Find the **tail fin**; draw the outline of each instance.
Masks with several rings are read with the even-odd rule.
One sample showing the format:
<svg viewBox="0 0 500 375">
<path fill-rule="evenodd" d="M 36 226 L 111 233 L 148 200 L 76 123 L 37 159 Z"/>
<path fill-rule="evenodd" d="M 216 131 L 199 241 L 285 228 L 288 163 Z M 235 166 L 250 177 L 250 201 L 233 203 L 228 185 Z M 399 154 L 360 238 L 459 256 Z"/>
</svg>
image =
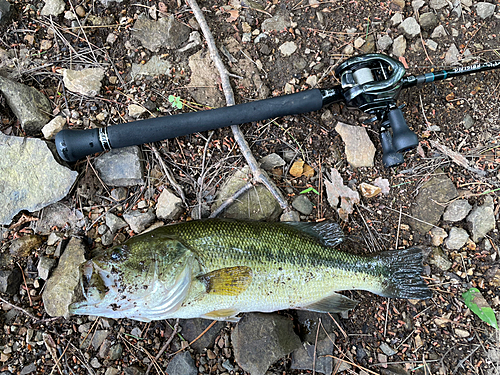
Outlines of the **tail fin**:
<svg viewBox="0 0 500 375">
<path fill-rule="evenodd" d="M 421 274 L 423 270 L 422 263 L 422 250 L 417 247 L 412 247 L 404 250 L 388 251 L 378 254 L 377 257 L 384 270 L 383 273 L 386 277 L 385 281 L 382 284 L 382 290 L 379 294 L 386 297 L 410 299 L 427 299 L 432 297 L 432 292 L 422 278 Z"/>
</svg>

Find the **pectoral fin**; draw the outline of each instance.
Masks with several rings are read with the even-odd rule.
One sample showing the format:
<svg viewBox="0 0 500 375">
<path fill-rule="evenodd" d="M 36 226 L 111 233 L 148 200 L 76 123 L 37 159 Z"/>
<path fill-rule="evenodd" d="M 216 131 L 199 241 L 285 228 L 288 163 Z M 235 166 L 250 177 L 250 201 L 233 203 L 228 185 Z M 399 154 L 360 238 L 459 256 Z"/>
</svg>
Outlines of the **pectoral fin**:
<svg viewBox="0 0 500 375">
<path fill-rule="evenodd" d="M 234 309 L 222 309 L 220 310 L 215 310 L 204 315 L 202 316 L 208 319 L 221 320 L 222 320 L 234 322 L 240 321 L 238 320 L 240 319 L 235 316 L 240 312 Z"/>
<path fill-rule="evenodd" d="M 250 267 L 242 266 L 232 267 L 220 269 L 197 277 L 199 280 L 205 284 L 207 293 L 229 296 L 237 296 L 248 288 L 252 280 L 252 271 Z"/>
<path fill-rule="evenodd" d="M 346 311 L 352 309 L 356 306 L 358 302 L 340 294 L 334 293 L 333 294 L 325 298 L 306 306 L 303 306 L 301 309 L 319 312 L 323 313 L 332 312 L 330 313 Z"/>
</svg>

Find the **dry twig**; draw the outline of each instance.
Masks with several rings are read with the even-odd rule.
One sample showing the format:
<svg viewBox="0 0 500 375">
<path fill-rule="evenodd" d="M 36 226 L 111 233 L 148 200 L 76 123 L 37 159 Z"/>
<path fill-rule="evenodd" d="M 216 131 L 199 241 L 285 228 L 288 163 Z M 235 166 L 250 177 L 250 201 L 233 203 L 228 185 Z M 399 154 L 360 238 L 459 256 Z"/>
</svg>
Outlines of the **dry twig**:
<svg viewBox="0 0 500 375">
<path fill-rule="evenodd" d="M 227 105 L 231 106 L 235 104 L 234 96 L 229 79 L 229 74 L 222 61 L 218 52 L 214 39 L 201 10 L 195 0 L 186 0 L 192 11 L 201 29 L 206 40 L 210 55 L 221 77 L 221 82 Z M 233 125 L 231 128 L 236 141 L 252 172 L 253 178 L 256 182 L 262 183 L 272 194 L 279 203 L 282 209 L 288 209 L 288 203 L 272 181 L 264 175 L 252 153 L 249 146 L 244 137 L 238 125 Z"/>
</svg>

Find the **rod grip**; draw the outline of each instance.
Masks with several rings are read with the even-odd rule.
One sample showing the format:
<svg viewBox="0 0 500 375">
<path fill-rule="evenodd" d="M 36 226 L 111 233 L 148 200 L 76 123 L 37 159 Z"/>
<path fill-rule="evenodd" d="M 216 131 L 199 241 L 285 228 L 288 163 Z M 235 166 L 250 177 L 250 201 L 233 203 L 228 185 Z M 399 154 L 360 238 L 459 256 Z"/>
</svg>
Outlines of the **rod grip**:
<svg viewBox="0 0 500 375">
<path fill-rule="evenodd" d="M 87 155 L 113 148 L 118 148 L 149 143 L 214 129 L 272 118 L 316 111 L 323 107 L 323 95 L 319 89 L 312 89 L 293 94 L 209 110 L 155 118 L 120 124 L 101 129 L 81 130 L 64 130 L 56 135 L 56 147 L 59 154 L 64 161 L 73 162 Z M 107 144 L 101 144 L 104 139 Z"/>
</svg>

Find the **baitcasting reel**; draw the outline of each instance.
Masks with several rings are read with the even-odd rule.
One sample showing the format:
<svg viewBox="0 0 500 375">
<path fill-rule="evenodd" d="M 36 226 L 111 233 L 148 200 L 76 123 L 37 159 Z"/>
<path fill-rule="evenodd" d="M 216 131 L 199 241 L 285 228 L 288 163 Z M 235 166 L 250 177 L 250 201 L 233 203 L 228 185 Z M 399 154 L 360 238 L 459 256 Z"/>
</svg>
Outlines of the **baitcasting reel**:
<svg viewBox="0 0 500 375">
<path fill-rule="evenodd" d="M 396 101 L 403 86 L 403 78 L 405 71 L 403 64 L 387 56 L 379 54 L 368 54 L 350 58 L 338 66 L 335 72 L 340 81 L 346 105 L 351 108 L 357 108 L 366 113 L 376 115 L 370 122 L 378 120 L 380 124 L 380 139 L 383 151 L 383 164 L 387 167 L 392 167 L 405 162 L 401 153 L 415 148 L 418 144 L 418 138 L 408 127 L 402 113 L 401 109 L 397 107 Z"/>
<path fill-rule="evenodd" d="M 313 89 L 287 95 L 216 109 L 142 120 L 95 129 L 79 130 L 64 129 L 56 135 L 56 148 L 62 159 L 71 163 L 88 155 L 107 150 L 157 141 L 228 126 L 315 111 L 331 103 L 344 102 L 348 107 L 357 108 L 374 116 L 373 121 L 380 122 L 380 139 L 383 151 L 383 163 L 385 167 L 393 167 L 404 162 L 402 153 L 418 146 L 417 136 L 408 128 L 401 109 L 397 106 L 396 101 L 401 90 L 421 84 L 467 74 L 500 68 L 500 61 L 496 61 L 435 72 L 417 76 L 404 77 L 405 71 L 404 66 L 398 61 L 388 56 L 380 54 L 365 54 L 348 59 L 338 66 L 335 72 L 342 84 L 328 89 Z"/>
</svg>

